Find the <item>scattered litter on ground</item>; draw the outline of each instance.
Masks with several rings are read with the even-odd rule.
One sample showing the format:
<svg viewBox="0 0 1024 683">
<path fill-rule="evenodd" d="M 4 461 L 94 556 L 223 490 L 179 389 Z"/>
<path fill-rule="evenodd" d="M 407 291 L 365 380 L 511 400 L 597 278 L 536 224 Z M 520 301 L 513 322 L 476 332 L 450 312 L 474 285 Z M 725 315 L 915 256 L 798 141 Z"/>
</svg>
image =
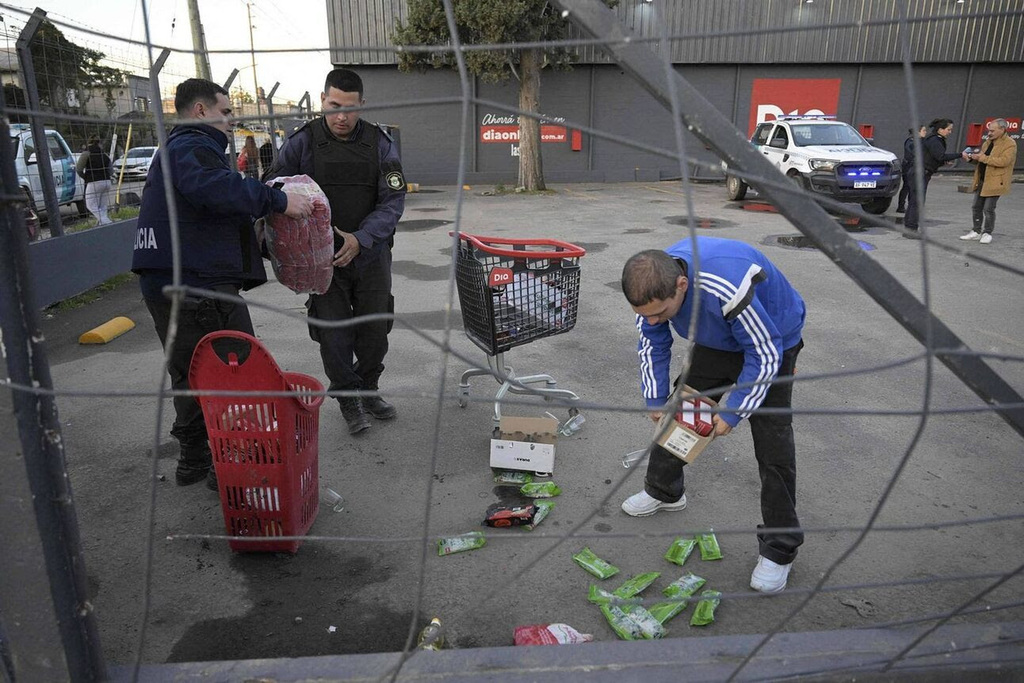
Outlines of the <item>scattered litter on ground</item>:
<svg viewBox="0 0 1024 683">
<path fill-rule="evenodd" d="M 444 630 L 439 618 L 434 617 L 428 625 L 422 629 L 418 637 L 417 644 L 417 648 L 422 650 L 439 651 L 443 647 L 444 641 Z"/>
<path fill-rule="evenodd" d="M 438 555 L 443 556 L 466 551 L 482 548 L 486 543 L 486 539 L 482 532 L 474 531 L 454 537 L 438 539 Z"/>
<path fill-rule="evenodd" d="M 552 481 L 548 481 L 541 483 L 531 483 L 525 484 L 520 488 L 520 492 L 527 497 L 536 498 L 545 498 L 557 496 L 563 491 Z"/>
<path fill-rule="evenodd" d="M 707 533 L 698 535 L 697 540 L 700 549 L 701 559 L 706 561 L 711 560 L 720 560 L 723 556 L 717 538 L 712 530 Z"/>
<path fill-rule="evenodd" d="M 494 482 L 500 484 L 504 484 L 521 485 L 528 484 L 533 482 L 533 476 L 527 472 L 517 471 L 499 471 L 494 477 Z"/>
<path fill-rule="evenodd" d="M 585 643 L 593 641 L 593 635 L 581 633 L 569 625 L 561 623 L 553 624 L 540 624 L 516 627 L 514 633 L 514 642 L 516 646 L 573 644 Z"/>
<path fill-rule="evenodd" d="M 721 592 L 711 590 L 706 590 L 701 593 L 701 598 L 695 609 L 690 621 L 691 626 L 704 626 L 714 622 L 714 611 L 720 603 Z"/>
<path fill-rule="evenodd" d="M 489 506 L 486 511 L 486 516 L 482 523 L 486 526 L 501 528 L 515 526 L 524 526 L 533 522 L 537 509 L 535 505 L 517 506 L 505 506 L 498 502 Z"/>
<path fill-rule="evenodd" d="M 676 538 L 671 545 L 663 557 L 670 562 L 682 566 L 697 544 L 696 540 L 691 538 Z"/>
<path fill-rule="evenodd" d="M 324 503 L 328 506 L 336 513 L 344 511 L 345 500 L 341 495 L 329 487 L 325 487 L 324 492 Z"/>
<path fill-rule="evenodd" d="M 613 592 L 613 595 L 622 598 L 630 598 L 635 596 L 642 592 L 654 582 L 661 575 L 660 572 L 649 572 L 634 576 L 628 580 Z"/>
<path fill-rule="evenodd" d="M 551 510 L 555 505 L 554 501 L 546 500 L 539 500 L 535 505 L 536 510 L 533 517 L 532 521 L 524 526 L 524 528 L 530 531 L 534 530 L 550 513 Z"/>
<path fill-rule="evenodd" d="M 602 605 L 601 610 L 616 634 L 624 640 L 653 639 L 664 638 L 665 630 L 661 623 L 640 605 L 627 605 L 623 606 L 609 605 Z"/>
<path fill-rule="evenodd" d="M 589 547 L 585 547 L 572 557 L 580 566 L 593 575 L 603 580 L 617 574 L 620 570 L 616 567 L 596 556 Z"/>
</svg>

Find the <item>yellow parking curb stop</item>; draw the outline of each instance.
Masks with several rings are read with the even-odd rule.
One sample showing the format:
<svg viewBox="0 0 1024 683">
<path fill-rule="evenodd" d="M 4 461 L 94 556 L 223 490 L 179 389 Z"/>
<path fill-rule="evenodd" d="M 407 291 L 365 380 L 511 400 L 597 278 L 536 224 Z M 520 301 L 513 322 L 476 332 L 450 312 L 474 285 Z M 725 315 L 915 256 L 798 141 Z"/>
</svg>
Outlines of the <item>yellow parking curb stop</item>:
<svg viewBox="0 0 1024 683">
<path fill-rule="evenodd" d="M 81 335 L 79 339 L 79 344 L 105 344 L 135 327 L 135 323 L 127 317 L 119 316 Z"/>
</svg>

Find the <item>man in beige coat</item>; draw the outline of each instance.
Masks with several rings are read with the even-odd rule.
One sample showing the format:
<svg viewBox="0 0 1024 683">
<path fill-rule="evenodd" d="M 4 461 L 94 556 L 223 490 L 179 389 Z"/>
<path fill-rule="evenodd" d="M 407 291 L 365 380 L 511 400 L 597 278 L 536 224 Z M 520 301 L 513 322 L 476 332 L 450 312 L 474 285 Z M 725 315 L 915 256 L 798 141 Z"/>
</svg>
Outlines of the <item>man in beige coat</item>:
<svg viewBox="0 0 1024 683">
<path fill-rule="evenodd" d="M 988 132 L 987 139 L 982 145 L 983 151 L 971 154 L 964 153 L 964 159 L 976 163 L 971 190 L 975 195 L 973 206 L 973 230 L 959 238 L 965 241 L 977 240 L 982 244 L 991 244 L 995 221 L 995 208 L 999 197 L 1008 193 L 1011 185 L 1017 150 L 1015 141 L 1006 134 L 1008 123 L 1006 119 L 997 118 L 987 124 Z"/>
</svg>

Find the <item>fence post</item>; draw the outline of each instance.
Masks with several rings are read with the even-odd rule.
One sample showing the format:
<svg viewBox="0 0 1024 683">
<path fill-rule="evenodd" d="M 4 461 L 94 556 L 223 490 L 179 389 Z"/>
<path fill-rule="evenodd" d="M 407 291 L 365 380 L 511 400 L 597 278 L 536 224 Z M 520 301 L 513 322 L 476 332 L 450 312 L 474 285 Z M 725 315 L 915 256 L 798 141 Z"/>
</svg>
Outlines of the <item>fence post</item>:
<svg viewBox="0 0 1024 683">
<path fill-rule="evenodd" d="M 230 91 L 230 88 L 234 80 L 239 73 L 239 71 L 236 67 L 231 73 L 223 85 L 223 89 Z"/>
<path fill-rule="evenodd" d="M 58 202 L 54 186 L 54 179 L 44 124 L 41 119 L 41 113 L 31 114 L 31 127 L 36 159 L 36 165 L 42 191 L 51 236 L 63 236 L 63 229 Z M 21 32 L 16 42 L 16 48 L 25 78 L 26 93 L 30 111 L 41 112 L 38 88 L 31 50 L 31 44 L 46 17 L 46 11 L 36 8 Z"/>
<path fill-rule="evenodd" d="M 18 680 L 69 680 L 79 683 L 99 681 L 106 678 L 93 609 L 88 597 L 86 572 L 54 396 L 11 388 L 0 399 L 10 410 L 16 424 L 19 440 L 14 447 L 5 439 L 0 454 L 13 456 L 4 464 L 4 495 L 0 495 L 0 520 L 5 525 L 0 565 L 5 570 L 0 595 L 6 597 L 3 613 L 7 618 L 9 601 L 18 613 L 30 596 L 47 601 L 30 605 L 27 618 L 13 620 L 19 632 L 12 639 L 20 651 L 14 660 L 22 671 Z M 32 292 L 28 264 L 28 248 L 12 145 L 0 143 L 0 185 L 3 195 L 0 205 L 0 334 L 4 341 L 5 374 L 13 385 L 51 390 L 53 385 Z M 19 445 L 27 479 L 27 490 L 20 496 L 6 489 L 21 478 L 13 472 Z M 52 615 L 60 641 L 46 637 L 46 615 Z M 45 574 L 30 574 L 27 581 L 21 581 L 32 564 L 45 566 Z M 34 530 L 31 524 L 19 524 L 30 505 L 35 517 Z M 0 120 L 0 141 L 9 139 L 10 132 L 6 123 Z M 12 622 L 4 623 L 8 633 Z"/>
<path fill-rule="evenodd" d="M 276 132 L 277 127 L 274 115 L 273 98 L 280 84 L 276 81 L 273 87 L 265 99 L 268 113 L 270 130 L 269 131 L 272 148 L 272 159 L 276 163 L 278 155 L 277 133 Z"/>
<path fill-rule="evenodd" d="M 303 103 L 305 103 L 306 110 L 308 110 L 309 118 L 312 118 L 312 111 L 311 100 L 309 91 L 306 91 L 303 96 L 300 100 L 298 105 L 301 113 L 304 109 L 303 108 Z"/>
</svg>

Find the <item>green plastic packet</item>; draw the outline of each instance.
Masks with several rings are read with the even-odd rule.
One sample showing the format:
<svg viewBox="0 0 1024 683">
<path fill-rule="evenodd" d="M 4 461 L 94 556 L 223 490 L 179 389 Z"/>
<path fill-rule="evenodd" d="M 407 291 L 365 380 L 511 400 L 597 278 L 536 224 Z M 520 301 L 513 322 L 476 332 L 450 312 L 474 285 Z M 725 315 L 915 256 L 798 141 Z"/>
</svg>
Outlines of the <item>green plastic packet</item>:
<svg viewBox="0 0 1024 683">
<path fill-rule="evenodd" d="M 500 484 L 504 484 L 521 485 L 528 484 L 533 482 L 533 475 L 526 472 L 518 471 L 499 471 L 494 477 L 494 482 Z"/>
<path fill-rule="evenodd" d="M 623 640 L 632 641 L 643 639 L 643 634 L 639 625 L 625 613 L 620 607 L 612 605 L 601 605 L 600 610 L 617 636 Z"/>
<path fill-rule="evenodd" d="M 670 562 L 682 566 L 698 543 L 693 538 L 676 538 L 663 557 Z"/>
<path fill-rule="evenodd" d="M 544 500 L 539 500 L 535 505 L 536 510 L 534 514 L 533 520 L 530 524 L 524 525 L 524 528 L 530 531 L 534 529 L 546 518 L 555 504 L 554 501 Z"/>
<path fill-rule="evenodd" d="M 662 623 L 657 619 L 646 609 L 639 605 L 625 605 L 621 609 L 633 622 L 637 624 L 644 639 L 656 639 L 663 638 L 666 633 Z"/>
<path fill-rule="evenodd" d="M 612 593 L 619 598 L 630 598 L 637 595 L 647 588 L 660 576 L 660 572 L 650 572 L 634 576 L 623 584 Z"/>
<path fill-rule="evenodd" d="M 706 582 L 705 579 L 691 573 L 687 573 L 662 590 L 663 594 L 670 598 L 680 599 L 692 597 Z M 683 599 L 682 603 L 684 607 L 688 604 L 688 600 Z"/>
<path fill-rule="evenodd" d="M 710 624 L 714 621 L 714 613 L 715 609 L 720 603 L 720 599 L 721 593 L 713 590 L 706 590 L 701 593 L 701 598 L 695 609 L 690 622 L 691 626 L 702 626 Z"/>
<path fill-rule="evenodd" d="M 648 608 L 648 611 L 659 623 L 664 624 L 686 609 L 687 605 L 687 600 L 673 600 L 659 603 Z"/>
<path fill-rule="evenodd" d="M 712 530 L 705 534 L 699 534 L 697 538 L 697 542 L 699 546 L 702 560 L 718 560 L 722 559 L 722 553 L 716 537 Z"/>
<path fill-rule="evenodd" d="M 642 598 L 636 597 L 624 598 L 610 592 L 604 590 L 595 585 L 591 584 L 588 591 L 588 601 L 598 605 L 620 605 L 639 604 Z"/>
<path fill-rule="evenodd" d="M 621 570 L 596 556 L 588 547 L 585 547 L 572 557 L 580 566 L 593 575 L 603 580 L 616 574 Z"/>
<path fill-rule="evenodd" d="M 541 483 L 529 483 L 525 484 L 520 488 L 520 492 L 524 495 L 531 498 L 547 498 L 557 496 L 563 491 L 552 481 L 548 481 Z"/>
<path fill-rule="evenodd" d="M 474 531 L 454 537 L 444 538 L 438 540 L 438 555 L 443 556 L 466 551 L 473 550 L 484 547 L 486 540 L 482 532 Z"/>
</svg>

